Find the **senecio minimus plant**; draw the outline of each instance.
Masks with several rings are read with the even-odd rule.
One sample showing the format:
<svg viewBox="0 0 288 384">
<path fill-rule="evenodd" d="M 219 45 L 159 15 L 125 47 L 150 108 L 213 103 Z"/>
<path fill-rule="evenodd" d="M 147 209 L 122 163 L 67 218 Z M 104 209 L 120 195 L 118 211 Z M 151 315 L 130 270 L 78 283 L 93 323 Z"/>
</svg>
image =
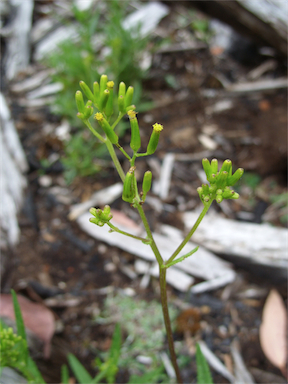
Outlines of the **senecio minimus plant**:
<svg viewBox="0 0 288 384">
<path fill-rule="evenodd" d="M 141 145 L 141 139 L 137 117 L 136 107 L 132 103 L 134 89 L 130 85 L 127 90 L 125 85 L 122 81 L 119 86 L 118 97 L 118 116 L 112 124 L 110 119 L 114 111 L 113 98 L 114 81 L 108 81 L 107 75 L 102 75 L 99 82 L 94 82 L 92 91 L 82 80 L 79 85 L 88 100 L 85 104 L 82 92 L 78 90 L 75 96 L 78 109 L 78 117 L 100 141 L 106 145 L 120 177 L 123 183 L 123 190 L 122 199 L 137 210 L 142 220 L 148 237 L 142 238 L 123 231 L 113 225 L 110 221 L 112 217 L 110 206 L 106 205 L 103 210 L 99 208 L 91 208 L 90 212 L 93 216 L 90 221 L 99 226 L 109 225 L 111 232 L 117 232 L 130 237 L 135 238 L 150 246 L 159 265 L 159 273 L 162 309 L 167 335 L 171 359 L 176 375 L 178 383 L 182 383 L 179 367 L 177 363 L 167 302 L 166 281 L 166 272 L 168 268 L 182 261 L 196 252 L 198 247 L 177 258 L 179 254 L 196 230 L 214 200 L 219 204 L 225 199 L 238 199 L 240 195 L 230 188 L 240 179 L 244 171 L 239 167 L 233 175 L 231 160 L 225 160 L 220 170 L 218 170 L 218 162 L 216 158 L 210 162 L 206 157 L 202 162 L 209 184 L 203 184 L 197 190 L 203 205 L 203 209 L 195 223 L 185 238 L 168 260 L 164 261 L 155 242 L 144 211 L 142 206 L 151 187 L 152 177 L 151 171 L 147 170 L 143 176 L 142 191 L 139 191 L 135 174 L 137 158 L 152 155 L 156 150 L 163 125 L 155 123 L 145 152 L 139 152 Z M 131 154 L 127 153 L 119 143 L 119 138 L 114 129 L 126 113 L 129 117 L 131 129 L 131 138 L 130 142 Z M 115 152 L 115 147 L 130 161 L 130 170 L 125 174 Z M 102 130 L 102 135 L 92 126 L 90 119 L 92 115 Z M 94 113 L 93 104 L 98 111 Z"/>
</svg>

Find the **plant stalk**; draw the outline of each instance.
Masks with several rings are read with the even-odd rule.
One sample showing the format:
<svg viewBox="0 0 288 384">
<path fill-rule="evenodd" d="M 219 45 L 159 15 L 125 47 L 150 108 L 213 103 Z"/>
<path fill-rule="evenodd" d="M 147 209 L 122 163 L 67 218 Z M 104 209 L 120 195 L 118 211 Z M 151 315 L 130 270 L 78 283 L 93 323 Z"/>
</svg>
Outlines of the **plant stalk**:
<svg viewBox="0 0 288 384">
<path fill-rule="evenodd" d="M 125 174 L 119 161 L 114 149 L 113 144 L 109 141 L 111 140 L 106 139 L 105 143 L 106 145 L 113 162 L 118 173 L 123 183 L 124 183 L 125 178 Z"/>
<path fill-rule="evenodd" d="M 136 207 L 138 211 L 143 223 L 148 237 L 151 241 L 151 243 L 149 244 L 156 258 L 159 265 L 159 266 L 163 264 L 163 260 L 161 255 L 155 242 L 148 222 L 146 216 L 142 207 L 139 203 L 136 203 Z"/>
<path fill-rule="evenodd" d="M 203 209 L 195 223 L 187 235 L 182 242 L 174 252 L 170 258 L 166 261 L 167 264 L 173 261 L 175 258 L 180 252 L 188 242 L 200 224 L 202 220 L 206 214 L 209 209 L 211 205 L 213 200 L 211 198 L 211 201 L 205 205 Z"/>
<path fill-rule="evenodd" d="M 176 376 L 177 380 L 177 384 L 181 384 L 183 383 L 178 365 L 175 352 L 174 345 L 173 335 L 172 331 L 170 318 L 169 314 L 167 298 L 166 275 L 166 270 L 168 269 L 163 268 L 159 265 L 160 286 L 161 296 L 161 301 L 162 309 L 167 336 L 170 355 L 172 364 L 175 371 Z"/>
</svg>

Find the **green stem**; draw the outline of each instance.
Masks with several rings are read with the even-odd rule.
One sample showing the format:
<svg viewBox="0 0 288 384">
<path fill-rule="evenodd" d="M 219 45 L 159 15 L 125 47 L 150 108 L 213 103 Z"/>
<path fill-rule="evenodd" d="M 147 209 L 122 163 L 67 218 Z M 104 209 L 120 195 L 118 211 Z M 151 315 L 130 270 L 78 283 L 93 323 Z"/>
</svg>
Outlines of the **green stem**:
<svg viewBox="0 0 288 384">
<path fill-rule="evenodd" d="M 105 141 L 105 139 L 93 128 L 88 120 L 85 120 L 84 122 L 89 129 L 100 141 L 104 143 Z"/>
<path fill-rule="evenodd" d="M 135 203 L 135 206 L 137 209 L 144 225 L 148 238 L 149 239 L 151 240 L 150 246 L 156 258 L 159 265 L 161 265 L 163 264 L 163 260 L 161 255 L 155 242 L 148 222 L 146 216 L 142 207 L 139 203 Z"/>
<path fill-rule="evenodd" d="M 147 244 L 151 243 L 150 242 L 150 240 L 146 238 L 147 239 L 134 235 L 133 235 L 127 232 L 123 231 L 116 227 L 112 224 L 109 222 L 107 222 L 107 223 L 112 230 L 119 233 L 124 235 L 141 241 Z"/>
<path fill-rule="evenodd" d="M 126 113 L 120 113 L 118 117 L 115 121 L 111 127 L 113 129 L 113 131 L 116 126 L 118 124 L 125 114 Z"/>
<path fill-rule="evenodd" d="M 173 336 L 169 314 L 167 298 L 166 275 L 166 270 L 165 268 L 161 268 L 160 264 L 159 266 L 160 286 L 162 310 L 163 314 L 167 337 L 168 341 L 169 350 L 172 364 L 174 368 L 178 384 L 182 384 L 183 383 L 178 365 L 175 352 Z"/>
<path fill-rule="evenodd" d="M 168 342 L 171 360 L 174 368 L 177 379 L 177 383 L 182 384 L 183 382 L 181 377 L 179 368 L 177 362 L 176 355 L 174 347 L 173 335 L 171 325 L 168 308 L 167 296 L 166 279 L 166 268 L 162 268 L 163 260 L 161 255 L 153 238 L 152 231 L 151 233 L 150 227 L 142 207 L 138 202 L 135 205 L 140 215 L 144 225 L 148 237 L 151 241 L 150 246 L 158 262 L 159 266 L 160 289 L 161 295 L 161 303 L 165 326 Z"/>
<path fill-rule="evenodd" d="M 124 155 L 130 162 L 131 160 L 131 158 L 126 152 L 123 148 L 123 146 L 122 148 L 119 144 L 115 144 L 117 147 Z"/>
<path fill-rule="evenodd" d="M 167 264 L 171 263 L 184 247 L 188 242 L 200 224 L 205 215 L 209 209 L 213 201 L 212 198 L 210 202 L 205 204 L 203 209 L 195 223 L 190 231 L 172 255 L 166 262 Z"/>
<path fill-rule="evenodd" d="M 123 183 L 124 183 L 125 178 L 125 174 L 119 161 L 114 149 L 113 144 L 109 141 L 111 140 L 106 139 L 105 142 L 106 145 L 111 157 L 117 171 Z"/>
</svg>

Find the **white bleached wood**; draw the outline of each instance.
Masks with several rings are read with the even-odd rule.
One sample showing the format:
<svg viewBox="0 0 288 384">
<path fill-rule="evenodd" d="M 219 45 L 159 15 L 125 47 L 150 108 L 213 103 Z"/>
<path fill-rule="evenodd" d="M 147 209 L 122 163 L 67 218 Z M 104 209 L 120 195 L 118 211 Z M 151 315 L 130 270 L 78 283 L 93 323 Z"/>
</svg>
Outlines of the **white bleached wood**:
<svg viewBox="0 0 288 384">
<path fill-rule="evenodd" d="M 230 264 L 222 260 L 205 249 L 200 247 L 196 255 L 192 256 L 172 267 L 180 272 L 201 278 L 207 280 L 212 280 L 223 277 L 223 286 L 228 280 L 228 272 L 230 276 L 229 282 L 231 282 L 231 274 L 234 273 Z M 134 255 L 150 261 L 155 262 L 155 257 L 150 247 L 139 240 L 124 236 L 116 232 L 110 233 L 107 226 L 99 227 L 89 222 L 89 218 L 92 217 L 88 211 L 78 217 L 77 221 L 81 228 L 87 233 L 100 241 L 104 241 L 110 245 L 118 247 Z M 178 246 L 183 238 L 180 231 L 175 228 L 169 226 L 165 226 L 166 236 L 154 232 L 153 236 L 164 260 L 167 260 Z M 189 241 L 177 257 L 187 253 L 197 246 Z M 120 229 L 126 231 L 135 235 L 145 237 L 146 233 L 140 233 L 118 225 Z M 182 287 L 183 291 L 185 286 L 187 290 L 191 284 L 186 280 Z M 176 234 L 173 237 L 172 233 Z M 113 218 L 111 222 L 113 225 Z"/>
<path fill-rule="evenodd" d="M 160 174 L 159 187 L 159 194 L 160 198 L 164 200 L 168 197 L 171 181 L 172 174 L 175 158 L 174 154 L 173 153 L 169 153 L 167 154 L 166 154 L 163 160 L 163 161 Z"/>
<path fill-rule="evenodd" d="M 120 182 L 111 186 L 99 191 L 95 192 L 89 200 L 79 204 L 73 205 L 70 210 L 69 217 L 70 220 L 76 220 L 79 216 L 92 207 L 96 206 L 98 207 L 104 205 L 109 204 L 118 198 L 122 193 L 123 188 L 123 184 Z M 88 212 L 87 215 L 92 216 Z"/>
<path fill-rule="evenodd" d="M 48 84 L 44 86 L 39 88 L 32 91 L 27 94 L 27 98 L 31 100 L 33 99 L 37 99 L 43 97 L 56 94 L 57 93 L 61 91 L 64 87 L 64 86 L 62 83 L 58 82 L 56 83 Z"/>
<path fill-rule="evenodd" d="M 11 118 L 9 109 L 4 97 L 0 92 L 0 151 L 1 155 L 0 168 L 0 175 L 1 179 L 0 188 L 1 203 L 0 218 L 1 248 L 5 248 L 16 244 L 19 238 L 20 233 L 17 218 L 17 212 L 21 206 L 23 198 L 23 191 L 27 183 L 25 176 L 23 174 L 28 168 L 24 152 L 22 148 L 13 122 Z"/>
<path fill-rule="evenodd" d="M 232 384 L 236 383 L 234 377 L 228 370 L 225 366 L 214 353 L 210 350 L 205 342 L 201 340 L 198 343 L 204 356 L 211 367 L 212 367 L 224 377 L 229 380 Z"/>
<path fill-rule="evenodd" d="M 247 261 L 261 264 L 273 267 L 278 267 L 287 269 L 288 265 L 287 244 L 287 230 L 283 228 L 272 227 L 266 224 L 258 224 L 239 222 L 232 220 L 219 217 L 215 215 L 207 214 L 203 221 L 193 236 L 193 239 L 199 244 L 203 244 L 208 249 L 215 252 L 229 255 L 230 257 L 237 256 L 247 259 Z M 198 217 L 197 213 L 191 212 L 187 212 L 183 214 L 183 218 L 186 228 L 190 228 Z"/>
<path fill-rule="evenodd" d="M 48 54 L 52 52 L 57 49 L 58 45 L 67 39 L 74 40 L 78 38 L 77 30 L 76 26 L 71 25 L 67 27 L 66 26 L 62 26 L 57 29 L 48 35 L 35 45 L 34 60 L 38 61 L 44 58 Z"/>
<path fill-rule="evenodd" d="M 10 154 L 16 163 L 21 172 L 27 172 L 28 166 L 25 155 L 18 137 L 17 132 L 15 127 L 6 101 L 4 95 L 0 92 L 0 118 L 2 129 L 3 139 L 8 150 Z"/>
<path fill-rule="evenodd" d="M 6 75 L 9 80 L 13 79 L 18 72 L 24 69 L 28 66 L 30 59 L 30 43 L 29 38 L 32 23 L 32 19 L 34 3 L 33 0 L 10 0 L 10 2 L 12 9 L 15 14 L 12 24 L 10 26 L 10 31 L 9 37 L 7 40 L 7 49 L 5 59 L 5 63 Z"/>
<path fill-rule="evenodd" d="M 37 72 L 30 77 L 25 79 L 25 80 L 19 82 L 11 85 L 11 90 L 16 93 L 18 93 L 30 91 L 36 88 L 41 86 L 46 79 L 48 79 L 52 72 L 51 70 L 42 70 L 44 71 Z"/>
<path fill-rule="evenodd" d="M 166 16 L 169 12 L 169 8 L 165 5 L 159 2 L 151 2 L 142 6 L 136 11 L 132 13 L 124 20 L 123 25 L 124 28 L 132 31 L 140 26 L 139 32 L 142 37 L 146 36 L 154 30 L 162 18 Z"/>
<path fill-rule="evenodd" d="M 239 343 L 235 339 L 232 343 L 231 348 L 231 352 L 234 362 L 234 373 L 236 378 L 235 380 L 235 384 L 243 384 L 241 383 L 249 384 L 253 384 L 255 383 L 250 373 L 247 369 L 243 359 L 240 353 L 239 347 Z"/>
</svg>

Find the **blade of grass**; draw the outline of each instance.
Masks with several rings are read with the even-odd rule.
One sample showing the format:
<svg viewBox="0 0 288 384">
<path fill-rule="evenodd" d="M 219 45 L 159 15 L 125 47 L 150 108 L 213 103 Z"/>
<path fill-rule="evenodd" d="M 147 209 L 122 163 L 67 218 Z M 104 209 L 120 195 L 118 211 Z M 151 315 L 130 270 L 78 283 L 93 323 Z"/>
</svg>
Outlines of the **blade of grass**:
<svg viewBox="0 0 288 384">
<path fill-rule="evenodd" d="M 213 382 L 208 364 L 203 354 L 199 345 L 200 344 L 196 344 L 196 353 L 197 373 L 197 383 L 200 384 L 213 384 Z"/>
<path fill-rule="evenodd" d="M 77 380 L 82 384 L 93 383 L 92 378 L 88 372 L 85 368 L 76 357 L 72 354 L 68 354 L 68 360 L 72 370 L 75 375 Z"/>
</svg>

